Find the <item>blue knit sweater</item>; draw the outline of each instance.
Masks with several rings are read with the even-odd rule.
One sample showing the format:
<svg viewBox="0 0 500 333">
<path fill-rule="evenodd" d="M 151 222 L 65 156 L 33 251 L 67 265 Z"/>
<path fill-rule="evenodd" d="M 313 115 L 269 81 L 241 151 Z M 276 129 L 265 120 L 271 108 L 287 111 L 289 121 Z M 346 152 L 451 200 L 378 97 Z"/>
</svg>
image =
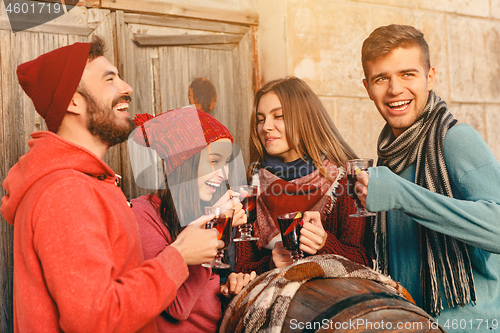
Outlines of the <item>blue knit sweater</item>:
<svg viewBox="0 0 500 333">
<path fill-rule="evenodd" d="M 440 324 L 449 332 L 485 332 L 500 331 L 500 164 L 480 135 L 473 128 L 466 124 L 457 124 L 447 132 L 444 143 L 444 155 L 451 182 L 454 199 L 429 191 L 413 183 L 415 179 L 415 164 L 410 165 L 397 176 L 385 167 L 371 168 L 368 188 L 367 207 L 370 212 L 387 211 L 390 276 L 400 282 L 412 295 L 419 306 L 423 306 L 420 282 L 420 256 L 417 223 L 441 233 L 452 236 L 468 244 L 473 270 L 477 299 L 476 305 L 469 304 L 464 307 L 447 308 L 443 292 L 441 296 L 445 308 L 437 318 Z"/>
</svg>

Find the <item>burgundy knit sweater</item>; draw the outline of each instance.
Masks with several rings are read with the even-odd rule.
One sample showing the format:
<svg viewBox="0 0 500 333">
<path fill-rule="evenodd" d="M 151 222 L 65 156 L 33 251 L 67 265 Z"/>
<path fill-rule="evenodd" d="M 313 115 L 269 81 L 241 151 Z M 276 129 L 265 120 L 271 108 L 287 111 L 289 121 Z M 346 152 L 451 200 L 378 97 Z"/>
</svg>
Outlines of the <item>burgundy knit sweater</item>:
<svg viewBox="0 0 500 333">
<path fill-rule="evenodd" d="M 330 212 L 322 222 L 324 228 L 327 233 L 327 240 L 325 246 L 317 252 L 320 254 L 339 254 L 355 262 L 371 267 L 367 256 L 367 252 L 364 244 L 365 234 L 365 228 L 367 223 L 365 218 L 352 218 L 348 216 L 356 212 L 354 201 L 347 195 L 347 177 L 343 177 L 339 182 L 339 186 L 336 192 L 337 196 L 335 203 Z M 272 251 L 264 248 L 259 249 L 254 242 L 236 242 L 236 258 L 235 271 L 247 273 L 255 270 L 258 275 L 269 270 L 272 257 Z"/>
</svg>

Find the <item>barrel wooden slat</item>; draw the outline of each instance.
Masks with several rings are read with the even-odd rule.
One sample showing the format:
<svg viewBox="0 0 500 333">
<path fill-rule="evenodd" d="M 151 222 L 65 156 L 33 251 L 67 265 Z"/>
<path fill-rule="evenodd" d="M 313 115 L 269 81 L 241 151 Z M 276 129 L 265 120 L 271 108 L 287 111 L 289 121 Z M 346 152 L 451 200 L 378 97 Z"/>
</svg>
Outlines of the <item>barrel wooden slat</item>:
<svg viewBox="0 0 500 333">
<path fill-rule="evenodd" d="M 337 332 L 341 333 L 362 332 L 446 332 L 440 327 L 436 330 L 434 320 L 424 311 L 415 305 L 392 293 L 387 287 L 374 281 L 355 278 L 338 278 L 334 279 L 317 279 L 309 281 L 302 285 L 294 296 L 286 316 L 282 332 Z M 317 324 L 314 330 L 304 330 L 308 324 L 310 329 L 314 320 L 324 323 L 324 317 L 327 323 L 323 325 Z M 434 326 L 429 325 L 434 322 Z"/>
<path fill-rule="evenodd" d="M 308 320 L 312 320 L 321 313 L 318 309 L 324 309 L 330 306 L 332 301 L 331 298 L 325 296 L 320 293 L 309 286 L 303 285 L 303 290 L 301 293 L 297 293 L 294 298 L 296 306 L 289 308 L 287 315 L 288 318 L 299 318 L 301 317 Z M 303 317 L 307 314 L 307 318 Z"/>
<path fill-rule="evenodd" d="M 361 332 L 370 332 L 372 327 L 373 332 L 444 332 L 439 330 L 427 330 L 429 327 L 429 318 L 422 310 L 415 306 L 408 305 L 402 308 L 401 303 L 393 301 L 389 301 L 382 307 L 374 302 L 366 302 L 354 307 L 348 309 L 335 316 L 334 322 L 347 323 L 361 321 L 361 325 L 354 328 L 345 325 L 348 328 L 337 331 L 342 333 Z M 406 324 L 416 328 L 415 330 L 406 328 Z M 320 330 L 317 332 L 328 332 L 328 330 Z M 399 324 L 404 325 L 398 329 Z"/>
</svg>

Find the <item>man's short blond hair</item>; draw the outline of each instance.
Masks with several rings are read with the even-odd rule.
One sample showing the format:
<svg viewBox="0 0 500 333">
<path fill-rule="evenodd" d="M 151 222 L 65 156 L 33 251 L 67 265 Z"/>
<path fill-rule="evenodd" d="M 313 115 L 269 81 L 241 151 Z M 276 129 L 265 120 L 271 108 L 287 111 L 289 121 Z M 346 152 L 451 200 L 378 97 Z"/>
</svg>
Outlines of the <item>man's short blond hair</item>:
<svg viewBox="0 0 500 333">
<path fill-rule="evenodd" d="M 391 24 L 392 25 L 377 27 L 363 43 L 362 50 L 362 64 L 366 80 L 368 79 L 367 66 L 366 67 L 367 62 L 381 58 L 389 54 L 395 49 L 400 47 L 405 48 L 413 47 L 415 46 L 421 48 L 422 64 L 427 71 L 431 68 L 430 62 L 429 49 L 427 42 L 425 41 L 423 33 L 412 26 Z"/>
</svg>

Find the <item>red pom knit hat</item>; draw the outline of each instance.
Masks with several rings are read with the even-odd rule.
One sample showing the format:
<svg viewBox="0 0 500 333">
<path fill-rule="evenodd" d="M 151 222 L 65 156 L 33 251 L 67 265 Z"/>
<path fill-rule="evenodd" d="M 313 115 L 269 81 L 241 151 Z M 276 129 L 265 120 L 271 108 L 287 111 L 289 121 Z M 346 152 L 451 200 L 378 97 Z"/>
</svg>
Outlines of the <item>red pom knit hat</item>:
<svg viewBox="0 0 500 333">
<path fill-rule="evenodd" d="M 66 113 L 69 104 L 78 86 L 85 67 L 86 66 L 91 44 L 89 43 L 76 43 L 71 45 L 59 48 L 50 52 L 46 53 L 31 61 L 22 64 L 18 66 L 17 71 L 19 82 L 22 88 L 32 100 L 36 110 L 45 120 L 49 130 L 53 132 L 57 131 Z"/>
<path fill-rule="evenodd" d="M 233 137 L 229 131 L 225 126 L 212 116 L 193 107 L 189 106 L 173 110 L 154 116 L 147 114 L 140 114 L 135 116 L 134 121 L 137 127 L 131 135 L 134 141 L 141 145 L 149 147 L 155 150 L 165 163 L 165 175 L 169 175 L 172 171 L 184 162 L 205 148 L 211 143 L 223 138 L 230 139 L 233 143 Z"/>
</svg>

